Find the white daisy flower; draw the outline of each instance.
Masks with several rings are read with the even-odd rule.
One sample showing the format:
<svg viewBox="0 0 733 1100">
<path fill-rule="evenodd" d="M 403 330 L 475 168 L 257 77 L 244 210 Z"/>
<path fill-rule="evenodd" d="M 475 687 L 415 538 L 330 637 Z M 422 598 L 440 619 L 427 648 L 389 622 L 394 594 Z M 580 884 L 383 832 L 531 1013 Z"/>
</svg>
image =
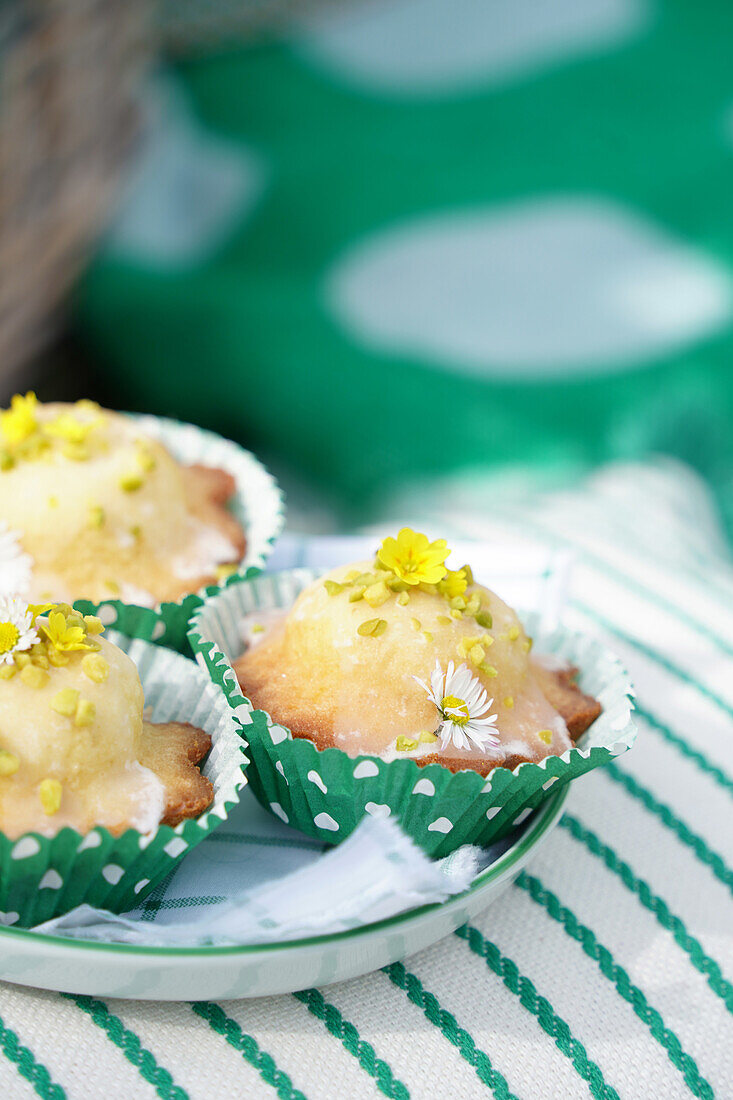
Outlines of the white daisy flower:
<svg viewBox="0 0 733 1100">
<path fill-rule="evenodd" d="M 29 650 L 33 644 L 41 640 L 34 626 L 32 614 L 25 602 L 18 597 L 0 598 L 0 664 L 13 662 L 14 653 Z"/>
<path fill-rule="evenodd" d="M 26 594 L 30 585 L 31 573 L 33 563 L 31 557 L 22 550 L 17 533 L 7 528 L 6 524 L 0 521 L 0 597 L 8 597 L 14 594 Z"/>
<path fill-rule="evenodd" d="M 436 732 L 441 738 L 441 749 L 445 750 L 451 743 L 458 749 L 478 749 L 483 752 L 500 744 L 495 724 L 498 715 L 488 713 L 493 703 L 486 690 L 464 663 L 456 669 L 451 660 L 445 673 L 437 660 L 429 686 L 417 677 L 413 677 L 435 705 L 442 719 L 441 723 Z"/>
</svg>

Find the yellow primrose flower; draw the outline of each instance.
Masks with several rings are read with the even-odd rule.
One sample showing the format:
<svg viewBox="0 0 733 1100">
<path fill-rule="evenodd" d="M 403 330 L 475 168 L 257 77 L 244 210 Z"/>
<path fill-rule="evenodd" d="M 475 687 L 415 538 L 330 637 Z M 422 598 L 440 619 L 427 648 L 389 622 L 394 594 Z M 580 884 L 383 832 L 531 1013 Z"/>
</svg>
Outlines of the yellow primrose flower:
<svg viewBox="0 0 733 1100">
<path fill-rule="evenodd" d="M 396 539 L 389 537 L 384 539 L 378 553 L 378 557 L 382 564 L 407 584 L 416 585 L 421 583 L 436 584 L 445 576 L 447 571 L 444 562 L 449 553 L 446 541 L 441 539 L 430 543 L 425 534 L 415 532 L 409 528 L 402 528 Z"/>
<path fill-rule="evenodd" d="M 0 428 L 5 441 L 11 446 L 23 443 L 36 431 L 38 424 L 35 413 L 37 404 L 37 398 L 33 392 L 28 392 L 25 397 L 19 394 L 12 396 L 11 408 L 0 413 Z"/>
<path fill-rule="evenodd" d="M 45 425 L 43 429 L 45 433 L 64 440 L 76 446 L 84 444 L 91 432 L 95 430 L 103 421 L 101 417 L 86 421 L 81 420 L 68 412 L 64 412 L 55 419 Z"/>
<path fill-rule="evenodd" d="M 69 626 L 66 618 L 61 611 L 51 611 L 48 617 L 48 623 L 41 626 L 41 631 L 56 649 L 62 651 L 88 650 L 94 648 L 88 643 L 85 629 L 79 625 Z"/>
<path fill-rule="evenodd" d="M 467 587 L 467 581 L 465 569 L 458 570 L 448 570 L 445 576 L 439 583 L 439 589 L 440 593 L 449 599 L 463 595 Z"/>
<path fill-rule="evenodd" d="M 44 615 L 50 610 L 57 606 L 53 603 L 44 603 L 42 604 L 28 604 L 28 610 L 31 615 L 32 623 L 35 624 L 36 617 Z"/>
</svg>

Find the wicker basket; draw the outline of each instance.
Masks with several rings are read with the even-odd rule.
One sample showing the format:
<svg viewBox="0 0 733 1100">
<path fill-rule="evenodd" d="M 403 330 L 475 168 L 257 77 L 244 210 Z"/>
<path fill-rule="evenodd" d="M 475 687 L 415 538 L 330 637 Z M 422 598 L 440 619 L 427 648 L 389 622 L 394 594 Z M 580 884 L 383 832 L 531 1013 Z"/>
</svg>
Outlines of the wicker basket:
<svg viewBox="0 0 733 1100">
<path fill-rule="evenodd" d="M 0 5 L 0 388 L 8 389 L 18 368 L 49 334 L 54 310 L 69 287 L 109 207 L 119 169 L 130 148 L 136 130 L 135 91 L 145 60 L 144 35 L 146 0 L 4 0 Z"/>
</svg>

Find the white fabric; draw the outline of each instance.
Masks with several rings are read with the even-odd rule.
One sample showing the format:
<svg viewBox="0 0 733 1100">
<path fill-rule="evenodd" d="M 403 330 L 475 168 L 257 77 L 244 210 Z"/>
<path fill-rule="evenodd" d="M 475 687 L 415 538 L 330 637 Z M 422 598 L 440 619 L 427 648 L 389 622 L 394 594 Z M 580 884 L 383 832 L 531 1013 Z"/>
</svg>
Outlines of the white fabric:
<svg viewBox="0 0 733 1100">
<path fill-rule="evenodd" d="M 326 1004 L 289 996 L 221 1004 L 225 1022 L 218 1031 L 190 1006 L 108 1001 L 112 1024 L 106 1029 L 91 1020 L 89 1002 L 4 986 L 0 992 L 0 1015 L 5 1032 L 11 1031 L 71 1100 L 97 1096 L 203 1098 L 305 1096 L 310 1100 L 384 1096 L 472 1100 L 494 1095 L 546 1100 L 617 1095 L 627 1100 L 733 1097 L 733 676 L 733 571 L 705 489 L 688 469 L 663 460 L 642 466 L 610 467 L 568 493 L 540 496 L 516 481 L 509 495 L 493 481 L 469 477 L 417 487 L 385 509 L 384 524 L 415 524 L 447 537 L 479 537 L 498 547 L 514 541 L 518 554 L 545 553 L 548 546 L 576 556 L 566 623 L 601 637 L 626 662 L 638 691 L 640 738 L 615 769 L 601 769 L 573 784 L 563 821 L 517 884 L 477 919 L 471 941 L 454 934 L 395 968 L 320 991 Z M 1 1095 L 26 1098 L 30 1089 L 7 1055 L 0 1062 Z"/>
</svg>

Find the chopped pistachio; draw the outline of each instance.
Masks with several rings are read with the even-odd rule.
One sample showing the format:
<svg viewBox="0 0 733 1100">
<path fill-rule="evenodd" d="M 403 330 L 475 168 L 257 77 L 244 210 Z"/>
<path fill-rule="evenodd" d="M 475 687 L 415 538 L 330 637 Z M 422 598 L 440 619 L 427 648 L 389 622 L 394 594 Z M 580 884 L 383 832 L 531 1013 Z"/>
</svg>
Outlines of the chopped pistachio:
<svg viewBox="0 0 733 1100">
<path fill-rule="evenodd" d="M 418 744 L 418 740 L 411 739 L 403 735 L 399 735 L 396 740 L 396 750 L 399 752 L 410 752 L 417 748 Z"/>
<path fill-rule="evenodd" d="M 15 460 L 9 452 L 2 450 L 0 453 L 0 471 L 6 471 L 12 468 L 15 464 Z"/>
<path fill-rule="evenodd" d="M 106 586 L 113 595 L 119 595 L 121 590 L 118 582 L 112 578 L 108 578 L 104 582 Z"/>
<path fill-rule="evenodd" d="M 389 589 L 394 592 L 403 593 L 407 591 L 409 587 L 401 578 L 394 576 L 384 581 Z"/>
<path fill-rule="evenodd" d="M 74 717 L 75 726 L 84 727 L 92 724 L 96 715 L 96 708 L 94 703 L 89 700 L 84 698 L 80 698 L 77 705 Z"/>
<path fill-rule="evenodd" d="M 380 580 L 365 589 L 363 598 L 372 608 L 376 608 L 382 605 L 389 598 L 390 593 L 383 581 Z"/>
<path fill-rule="evenodd" d="M 138 443 L 137 448 L 137 461 L 141 468 L 145 472 L 150 472 L 156 468 L 156 460 L 145 443 Z"/>
<path fill-rule="evenodd" d="M 439 624 L 444 625 L 450 625 L 452 621 L 450 616 L 444 615 L 438 615 L 436 620 Z"/>
<path fill-rule="evenodd" d="M 353 583 L 360 574 L 358 570 L 352 570 L 345 575 L 344 582 L 348 584 Z"/>
<path fill-rule="evenodd" d="M 58 650 L 53 646 L 48 646 L 48 662 L 54 667 L 62 667 L 68 665 L 70 660 L 69 654 L 62 651 Z"/>
<path fill-rule="evenodd" d="M 450 613 L 452 619 L 457 621 L 463 619 L 464 615 L 464 612 L 458 609 L 452 609 Z"/>
<path fill-rule="evenodd" d="M 477 643 L 471 647 L 468 653 L 468 657 L 472 664 L 478 667 L 481 665 L 485 657 L 485 652 L 484 647 Z"/>
<path fill-rule="evenodd" d="M 83 615 L 83 621 L 87 634 L 94 635 L 102 633 L 105 628 L 103 622 L 97 616 L 89 615 Z"/>
<path fill-rule="evenodd" d="M 25 652 L 19 652 L 14 655 L 14 662 L 18 669 L 22 669 L 31 664 L 31 659 L 29 654 Z"/>
<path fill-rule="evenodd" d="M 427 643 L 431 643 L 433 640 L 433 635 L 432 633 L 427 631 L 423 631 L 423 637 Z"/>
<path fill-rule="evenodd" d="M 365 586 L 360 586 L 356 588 L 350 593 L 348 598 L 350 602 L 354 603 L 359 601 L 363 598 L 365 590 Z"/>
<path fill-rule="evenodd" d="M 41 653 L 32 655 L 31 660 L 31 665 L 41 669 L 49 669 L 49 659 L 46 653 Z"/>
<path fill-rule="evenodd" d="M 79 699 L 79 692 L 75 689 L 67 687 L 58 692 L 51 701 L 50 705 L 53 710 L 62 716 L 71 718 L 75 715 Z"/>
<path fill-rule="evenodd" d="M 466 609 L 466 600 L 461 596 L 454 596 L 450 601 L 451 608 L 462 611 Z"/>
<path fill-rule="evenodd" d="M 480 597 L 478 593 L 473 593 L 466 602 L 466 613 L 470 616 L 474 616 L 480 611 Z"/>
<path fill-rule="evenodd" d="M 475 620 L 479 626 L 485 629 L 491 629 L 493 625 L 493 620 L 491 615 L 488 611 L 482 610 L 475 615 Z"/>
<path fill-rule="evenodd" d="M 481 637 L 481 644 L 486 648 L 487 648 L 493 645 L 495 640 L 493 636 L 489 634 L 482 634 Z"/>
<path fill-rule="evenodd" d="M 465 575 L 466 580 L 468 588 L 474 584 L 474 579 L 471 567 L 467 563 L 462 566 Z"/>
<path fill-rule="evenodd" d="M 88 653 L 82 658 L 81 665 L 81 669 L 85 676 L 96 683 L 102 683 L 106 680 L 109 673 L 109 666 L 105 659 L 96 653 Z"/>
<path fill-rule="evenodd" d="M 88 521 L 90 527 L 98 529 L 104 526 L 105 520 L 105 510 L 100 506 L 96 505 L 89 508 Z"/>
<path fill-rule="evenodd" d="M 414 630 L 419 631 L 421 630 L 421 624 L 420 620 L 415 617 L 411 617 L 411 625 Z"/>
<path fill-rule="evenodd" d="M 142 476 L 136 473 L 124 474 L 120 479 L 119 484 L 121 489 L 126 492 L 133 492 L 139 490 L 143 484 L 143 480 Z"/>
<path fill-rule="evenodd" d="M 387 627 L 387 622 L 382 619 L 371 619 L 363 622 L 357 629 L 357 633 L 362 636 L 366 636 L 378 637 L 386 631 Z"/>
<path fill-rule="evenodd" d="M 367 587 L 372 584 L 378 579 L 374 573 L 365 572 L 357 575 L 354 579 L 353 583 L 358 586 Z"/>
<path fill-rule="evenodd" d="M 328 595 L 332 597 L 338 595 L 343 592 L 345 587 L 343 584 L 328 579 L 323 582 Z"/>
<path fill-rule="evenodd" d="M 552 741 L 553 735 L 551 729 L 545 729 L 538 731 L 537 737 L 545 744 L 550 745 Z"/>
<path fill-rule="evenodd" d="M 66 442 L 62 448 L 62 454 L 67 458 L 73 461 L 83 462 L 89 460 L 89 449 L 85 444 L 81 443 Z"/>
<path fill-rule="evenodd" d="M 142 529 L 139 524 L 135 524 L 129 527 L 129 533 L 132 538 L 136 540 L 140 539 L 142 533 Z M 224 568 L 223 566 L 218 568 Z"/>
<path fill-rule="evenodd" d="M 47 503 L 49 508 L 57 508 L 59 504 L 57 496 L 49 496 Z"/>
<path fill-rule="evenodd" d="M 438 593 L 438 586 L 435 584 L 431 584 L 424 582 L 420 582 L 419 586 L 420 590 L 429 594 L 434 595 Z"/>
<path fill-rule="evenodd" d="M 520 632 L 519 628 L 516 624 L 509 629 L 507 637 L 510 641 L 514 641 L 518 639 Z"/>
<path fill-rule="evenodd" d="M 0 679 L 5 680 L 11 679 L 16 673 L 16 668 L 14 664 L 4 664 L 0 666 Z"/>
<path fill-rule="evenodd" d="M 29 664 L 21 670 L 20 676 L 22 681 L 29 687 L 36 689 L 43 687 L 48 682 L 49 676 L 48 672 L 44 669 L 40 668 L 33 664 Z"/>
<path fill-rule="evenodd" d="M 14 775 L 19 769 L 20 765 L 20 761 L 18 757 L 7 750 L 0 750 L 0 776 L 7 777 Z"/>
<path fill-rule="evenodd" d="M 401 606 L 407 606 L 410 601 L 410 597 L 409 592 L 405 591 L 401 591 L 397 598 L 397 603 Z"/>
<path fill-rule="evenodd" d="M 513 709 L 514 705 L 514 699 L 512 695 L 507 695 L 503 701 L 503 705 L 508 709 Z"/>
<path fill-rule="evenodd" d="M 532 648 L 533 642 L 533 638 L 527 638 L 524 642 L 524 648 L 526 653 L 529 653 Z"/>
<path fill-rule="evenodd" d="M 428 731 L 420 732 L 419 739 L 420 743 L 433 743 L 437 742 L 438 738 L 436 734 Z"/>
<path fill-rule="evenodd" d="M 60 808 L 63 791 L 62 784 L 56 779 L 48 778 L 41 781 L 39 788 L 39 797 L 44 812 L 47 816 L 51 816 L 58 812 Z"/>
<path fill-rule="evenodd" d="M 498 670 L 493 666 L 484 662 L 483 662 L 478 666 L 480 671 L 491 678 L 494 678 L 498 676 Z"/>
</svg>

